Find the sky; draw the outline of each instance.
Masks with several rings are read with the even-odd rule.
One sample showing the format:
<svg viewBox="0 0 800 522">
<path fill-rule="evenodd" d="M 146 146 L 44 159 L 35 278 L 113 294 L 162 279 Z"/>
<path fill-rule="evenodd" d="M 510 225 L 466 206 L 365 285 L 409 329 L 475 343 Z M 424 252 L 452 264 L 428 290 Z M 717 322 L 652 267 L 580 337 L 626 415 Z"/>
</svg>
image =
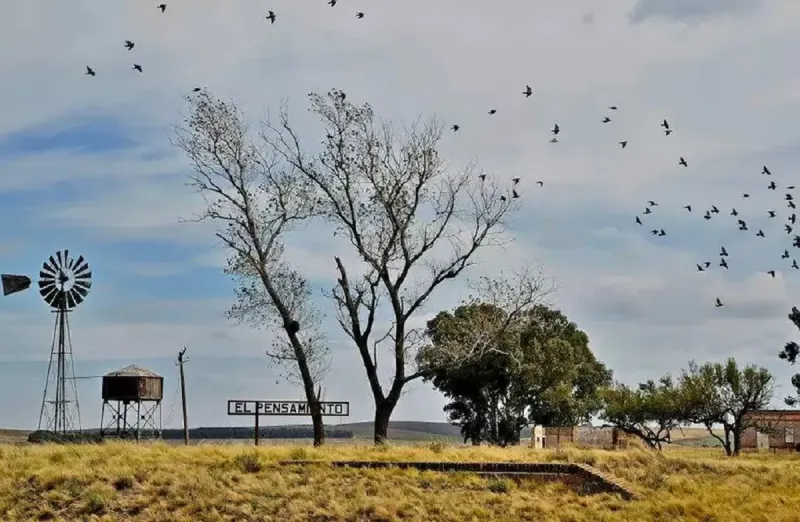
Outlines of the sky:
<svg viewBox="0 0 800 522">
<path fill-rule="evenodd" d="M 0 272 L 32 275 L 49 255 L 66 248 L 87 258 L 95 280 L 89 297 L 69 316 L 77 376 L 95 377 L 136 362 L 165 376 L 164 427 L 178 427 L 176 354 L 188 346 L 187 387 L 190 426 L 241 425 L 242 420 L 225 415 L 227 399 L 302 399 L 302 391 L 281 379 L 263 354 L 273 334 L 230 323 L 224 313 L 233 301 L 233 284 L 222 272 L 225 255 L 208 226 L 181 222 L 203 209 L 203 200 L 186 185 L 189 161 L 169 143 L 170 129 L 188 110 L 182 97 L 197 85 L 234 101 L 256 122 L 286 98 L 300 132 L 311 144 L 319 141 L 307 110 L 307 93 L 342 88 L 354 102 L 370 102 L 379 115 L 401 124 L 429 114 L 461 129 L 442 138 L 441 149 L 456 170 L 473 161 L 500 179 L 521 176 L 522 209 L 511 224 L 512 245 L 482 252 L 479 265 L 437 292 L 417 321 L 457 305 L 466 296 L 468 280 L 526 264 L 540 266 L 561 284 L 553 303 L 588 333 L 594 354 L 629 384 L 685 368 L 688 361 L 723 361 L 727 356 L 771 369 L 780 385 L 779 398 L 790 393 L 792 368 L 776 357 L 786 340 L 800 337 L 786 317 L 798 292 L 800 277 L 780 255 L 785 248 L 800 258 L 782 227 L 788 216 L 783 187 L 800 182 L 800 77 L 791 55 L 800 47 L 800 4 L 781 0 L 574 0 L 569 2 L 508 0 L 490 9 L 478 0 L 389 1 L 342 0 L 333 8 L 324 2 L 239 0 L 235 5 L 207 0 L 168 0 L 165 14 L 150 3 L 34 0 L 11 5 L 0 19 L 0 69 L 6 72 L 0 85 Z M 55 320 L 35 289 L 0 299 L 0 422 L 4 428 L 36 428 Z M 330 419 L 331 423 L 371 420 L 375 409 L 356 352 L 335 325 L 331 304 L 318 291 L 315 298 L 323 312 L 334 363 L 324 384 L 326 400 L 351 401 L 351 417 Z M 353 255 L 323 227 L 314 225 L 287 238 L 287 257 L 319 290 L 335 284 L 333 255 Z M 444 421 L 442 396 L 422 383 L 412 385 L 396 409 L 394 420 Z M 98 427 L 101 409 L 99 378 L 78 380 L 83 427 Z M 659 203 L 640 227 L 633 222 L 650 199 Z M 716 266 L 721 245 L 730 253 L 727 272 Z M 734 206 L 750 228 L 740 232 L 729 212 Z M 701 215 L 713 204 L 722 211 L 707 222 Z M 675 131 L 667 137 L 658 124 L 666 117 Z M 560 124 L 559 143 L 550 143 L 552 124 Z M 695 264 L 710 260 L 712 269 L 698 273 Z M 277 23 L 266 21 L 267 8 L 277 13 Z M 650 236 L 651 228 L 665 229 L 665 237 Z M 527 83 L 534 89 L 530 99 L 521 94 Z M 773 176 L 760 174 L 766 163 Z M 766 189 L 772 179 L 780 190 Z"/>
</svg>

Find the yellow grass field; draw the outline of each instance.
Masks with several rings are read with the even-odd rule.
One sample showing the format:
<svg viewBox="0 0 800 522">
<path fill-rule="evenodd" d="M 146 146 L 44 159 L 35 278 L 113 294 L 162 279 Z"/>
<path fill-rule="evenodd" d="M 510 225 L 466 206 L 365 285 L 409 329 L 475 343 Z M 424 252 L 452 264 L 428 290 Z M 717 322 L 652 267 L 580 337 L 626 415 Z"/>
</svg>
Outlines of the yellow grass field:
<svg viewBox="0 0 800 522">
<path fill-rule="evenodd" d="M 266 446 L 261 448 L 216 445 L 182 446 L 112 443 L 96 446 L 0 445 L 0 521 L 9 522 L 18 520 L 189 521 L 276 521 L 287 522 L 358 521 L 654 521 L 800 521 L 800 456 L 793 454 L 752 454 L 733 459 L 724 457 L 719 449 L 670 448 L 662 454 L 639 448 L 615 451 L 570 449 L 553 450 L 447 447 L 438 441 L 416 446 L 390 446 L 386 448 L 336 444 L 318 450 L 305 446 Z M 614 476 L 640 494 L 639 500 L 627 501 L 610 494 L 582 496 L 560 483 L 514 482 L 465 474 L 440 474 L 397 469 L 381 470 L 337 469 L 325 466 L 285 468 L 276 462 L 283 459 L 347 460 L 544 461 L 585 463 Z"/>
</svg>

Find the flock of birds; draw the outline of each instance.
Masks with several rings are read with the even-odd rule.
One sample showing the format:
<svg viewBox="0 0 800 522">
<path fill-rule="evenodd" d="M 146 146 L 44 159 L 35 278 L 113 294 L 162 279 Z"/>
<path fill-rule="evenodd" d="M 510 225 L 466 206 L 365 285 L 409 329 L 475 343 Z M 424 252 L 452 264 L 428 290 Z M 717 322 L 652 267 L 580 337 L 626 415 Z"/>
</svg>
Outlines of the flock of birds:
<svg viewBox="0 0 800 522">
<path fill-rule="evenodd" d="M 793 211 L 788 217 L 784 228 L 786 235 L 792 235 L 796 224 L 797 215 Z M 733 207 L 729 215 L 735 218 L 740 231 L 749 231 L 747 223 L 739 217 L 739 212 Z M 784 200 L 790 209 L 797 209 L 791 191 L 796 188 L 791 185 L 784 188 L 787 190 Z M 723 245 L 719 252 L 719 267 L 728 269 L 728 252 Z M 722 213 L 716 205 L 712 205 L 703 215 L 704 220 L 710 220 L 716 215 Z M 797 260 L 791 257 L 788 249 L 784 249 L 780 259 L 787 260 L 791 259 L 791 268 L 800 270 Z M 674 130 L 667 119 L 663 119 L 660 125 L 666 137 L 670 136 Z M 648 216 L 652 214 L 654 209 L 659 206 L 657 202 L 650 200 L 643 211 L 642 216 Z M 552 135 L 551 143 L 558 143 L 558 137 L 562 129 L 556 122 L 550 131 Z M 512 181 L 511 197 L 515 199 L 521 197 L 516 188 L 520 181 L 520 177 L 514 177 Z M 708 260 L 697 264 L 697 271 L 702 272 L 710 269 L 712 263 Z M 265 18 L 273 25 L 278 17 L 274 11 L 268 10 Z M 653 236 L 662 237 L 667 235 L 663 228 L 653 228 L 650 232 Z M 521 94 L 526 98 L 530 98 L 533 94 L 533 88 L 527 84 Z M 792 248 L 800 248 L 800 235 L 793 235 Z M 125 40 L 123 44 L 128 51 L 132 51 L 136 44 L 130 40 Z M 688 169 L 688 161 L 682 155 L 678 160 L 678 165 Z M 97 72 L 91 67 L 87 65 L 85 75 L 95 76 Z M 779 188 L 774 181 L 770 181 L 766 189 L 775 191 Z M 142 73 L 144 68 L 139 64 L 133 63 L 132 70 Z M 765 164 L 760 174 L 768 176 L 773 175 Z M 161 13 L 165 13 L 168 4 L 163 3 L 156 6 Z M 776 218 L 776 210 L 766 210 L 767 216 L 771 219 Z M 643 218 L 637 215 L 634 221 L 636 225 L 644 226 Z M 611 123 L 612 119 L 607 114 L 600 121 L 605 124 Z M 766 238 L 766 234 L 762 229 L 758 229 L 755 235 L 762 238 Z M 462 127 L 458 124 L 453 124 L 450 128 L 456 134 Z M 718 308 L 724 306 L 721 298 L 717 297 L 714 304 Z M 628 144 L 628 140 L 622 140 L 617 143 L 624 150 Z M 356 19 L 364 19 L 365 13 L 360 11 L 355 14 Z M 328 0 L 327 4 L 332 7 L 337 6 L 338 0 Z M 765 272 L 775 279 L 776 272 L 773 268 Z M 693 206 L 686 205 L 682 208 L 689 212 L 693 212 Z M 618 111 L 618 106 L 612 105 L 607 108 L 611 111 Z M 495 115 L 498 111 L 493 108 L 488 111 L 488 115 Z M 194 87 L 191 92 L 198 93 L 203 90 L 199 87 Z M 479 175 L 480 181 L 485 181 L 486 173 Z M 540 180 L 535 183 L 542 187 L 545 183 Z M 741 198 L 750 198 L 750 194 L 744 193 Z M 501 200 L 505 202 L 507 196 L 501 196 Z"/>
</svg>

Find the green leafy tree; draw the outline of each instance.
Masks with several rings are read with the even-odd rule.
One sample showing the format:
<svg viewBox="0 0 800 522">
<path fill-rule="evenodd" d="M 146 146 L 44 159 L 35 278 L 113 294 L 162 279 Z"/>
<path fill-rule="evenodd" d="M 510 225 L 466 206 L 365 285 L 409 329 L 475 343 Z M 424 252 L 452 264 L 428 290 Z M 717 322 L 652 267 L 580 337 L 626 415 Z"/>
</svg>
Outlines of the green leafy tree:
<svg viewBox="0 0 800 522">
<path fill-rule="evenodd" d="M 420 368 L 431 368 L 427 379 L 452 401 L 445 407 L 450 422 L 460 427 L 465 440 L 478 444 L 483 441 L 504 446 L 518 443 L 522 429 L 532 423 L 543 424 L 583 422 L 587 420 L 602 406 L 597 390 L 611 381 L 611 372 L 595 359 L 588 345 L 588 337 L 559 311 L 540 304 L 520 313 L 511 313 L 494 304 L 475 303 L 459 307 L 453 312 L 443 312 L 428 323 L 428 334 L 432 342 L 421 354 Z M 479 356 L 459 365 L 438 364 L 443 357 L 452 356 L 453 346 L 473 346 L 477 339 L 482 339 L 486 345 Z"/>
<path fill-rule="evenodd" d="M 730 358 L 724 363 L 709 363 L 699 366 L 692 361 L 687 369 L 682 372 L 680 383 L 686 402 L 686 421 L 704 425 L 709 433 L 722 443 L 727 455 L 734 456 L 740 453 L 743 433 L 749 428 L 767 432 L 773 431 L 774 427 L 757 413 L 768 407 L 774 396 L 774 378 L 767 369 L 750 365 L 740 369 L 734 358 Z M 713 431 L 713 426 L 723 426 L 724 436 L 719 435 Z"/>
<path fill-rule="evenodd" d="M 604 402 L 604 407 L 600 417 L 608 425 L 614 426 L 623 432 L 638 437 L 652 448 L 662 450 L 662 444 L 671 442 L 671 432 L 685 423 L 686 411 L 686 401 L 681 389 L 675 384 L 671 376 L 663 376 L 658 382 L 651 380 L 641 383 L 636 390 L 621 383 L 616 383 L 612 386 L 603 390 L 601 394 Z"/>
<path fill-rule="evenodd" d="M 800 345 L 793 341 L 790 341 L 786 343 L 783 351 L 779 353 L 779 357 L 793 365 L 797 362 L 797 360 L 800 355 Z M 795 389 L 796 395 L 787 397 L 784 401 L 790 406 L 794 406 L 800 403 L 800 372 L 791 377 L 791 383 Z M 800 330 L 800 310 L 796 307 L 792 307 L 792 310 L 788 317 L 793 324 Z"/>
</svg>

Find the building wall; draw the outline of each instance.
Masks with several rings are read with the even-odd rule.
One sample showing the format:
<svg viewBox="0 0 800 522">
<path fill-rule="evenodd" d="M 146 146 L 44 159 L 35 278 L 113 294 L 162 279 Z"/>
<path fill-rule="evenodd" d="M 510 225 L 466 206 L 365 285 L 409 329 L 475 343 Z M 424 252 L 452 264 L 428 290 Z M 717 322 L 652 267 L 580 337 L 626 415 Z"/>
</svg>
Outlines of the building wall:
<svg viewBox="0 0 800 522">
<path fill-rule="evenodd" d="M 618 431 L 612 428 L 606 428 L 591 426 L 577 426 L 573 427 L 545 427 L 544 431 L 545 437 L 544 448 L 553 448 L 563 445 L 575 444 L 598 447 L 611 448 L 615 447 L 618 442 Z"/>
<path fill-rule="evenodd" d="M 779 432 L 775 433 L 766 433 L 768 436 L 768 444 L 770 449 L 790 449 L 797 448 L 800 443 L 800 411 L 786 410 L 787 411 L 762 412 L 755 414 L 761 419 L 773 426 Z M 742 449 L 758 449 L 758 438 L 757 431 L 753 428 L 749 428 L 744 431 L 742 438 Z M 793 430 L 793 442 L 786 442 L 785 431 L 787 428 Z"/>
</svg>

